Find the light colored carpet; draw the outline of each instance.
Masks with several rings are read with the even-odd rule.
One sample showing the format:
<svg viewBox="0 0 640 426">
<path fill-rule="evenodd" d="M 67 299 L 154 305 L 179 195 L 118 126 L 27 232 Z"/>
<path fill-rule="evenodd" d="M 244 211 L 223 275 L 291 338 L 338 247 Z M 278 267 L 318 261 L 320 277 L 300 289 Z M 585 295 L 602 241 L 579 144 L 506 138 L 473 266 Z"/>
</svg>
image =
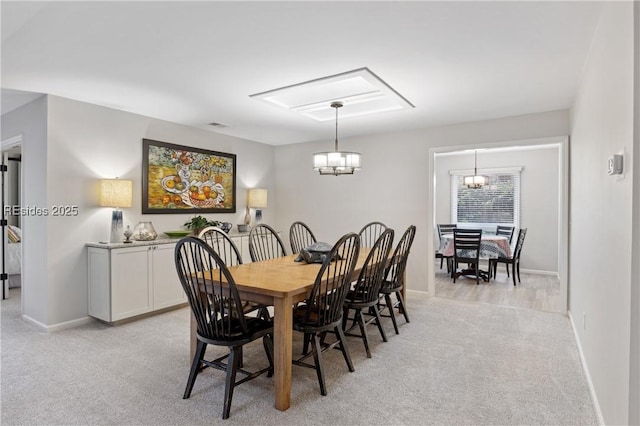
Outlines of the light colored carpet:
<svg viewBox="0 0 640 426">
<path fill-rule="evenodd" d="M 233 424 L 288 425 L 421 424 L 444 425 L 597 425 L 597 420 L 568 319 L 560 314 L 410 295 L 408 305 L 412 323 L 401 322 L 400 335 L 394 335 L 390 322 L 386 324 L 390 339 L 384 344 L 375 329 L 371 329 L 373 359 L 367 359 L 360 339 L 348 338 L 356 370 L 349 374 L 339 351 L 326 354 L 328 396 L 321 397 L 314 370 L 294 366 L 291 409 L 283 413 L 273 408 L 273 381 L 265 376 L 241 385 L 235 391 L 230 419 L 221 420 L 224 380 L 223 372 L 207 370 L 199 376 L 190 399 L 181 400 L 188 372 L 189 310 L 185 308 L 114 327 L 96 322 L 79 328 L 53 333 L 42 333 L 19 317 L 19 293 L 12 289 L 12 299 L 1 302 L 1 421 L 3 425 L 67 425 L 94 424 L 161 425 Z M 245 367 L 249 369 L 267 365 L 261 341 L 245 348 Z M 296 333 L 293 353 L 299 353 L 301 346 L 300 336 Z"/>
</svg>

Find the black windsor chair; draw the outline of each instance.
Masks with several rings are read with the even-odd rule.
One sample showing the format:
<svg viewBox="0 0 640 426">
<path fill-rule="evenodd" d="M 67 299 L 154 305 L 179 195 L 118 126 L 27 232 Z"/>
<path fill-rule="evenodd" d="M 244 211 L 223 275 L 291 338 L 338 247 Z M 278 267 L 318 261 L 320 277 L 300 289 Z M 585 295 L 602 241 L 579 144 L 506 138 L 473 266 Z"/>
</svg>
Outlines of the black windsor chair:
<svg viewBox="0 0 640 426">
<path fill-rule="evenodd" d="M 399 331 L 394 311 L 395 308 L 399 308 L 404 317 L 406 322 L 410 322 L 407 309 L 402 294 L 404 287 L 404 280 L 407 262 L 410 251 L 416 232 L 416 227 L 412 225 L 407 228 L 395 248 L 389 263 L 385 272 L 385 277 L 380 289 L 380 295 L 384 300 L 384 304 L 379 303 L 380 313 L 385 309 L 389 309 L 389 315 L 382 315 L 391 317 L 396 335 Z M 397 301 L 392 304 L 391 294 L 395 294 Z"/>
<path fill-rule="evenodd" d="M 266 372 L 270 377 L 273 373 L 273 343 L 272 339 L 273 329 L 272 323 L 261 318 L 245 316 L 243 312 L 243 302 L 240 297 L 233 278 L 220 256 L 202 240 L 195 237 L 188 237 L 179 241 L 175 248 L 175 263 L 179 279 L 185 292 L 197 324 L 197 345 L 183 398 L 189 398 L 198 375 L 203 368 L 210 367 L 226 371 L 225 390 L 222 419 L 228 418 L 235 386 L 253 379 Z M 240 367 L 241 357 L 240 349 L 243 345 L 262 338 L 269 366 L 255 372 L 247 371 Z M 224 346 L 229 349 L 229 353 L 212 360 L 204 360 L 207 345 Z M 237 372 L 245 375 L 242 379 L 236 380 Z"/>
<path fill-rule="evenodd" d="M 393 229 L 387 229 L 382 233 L 369 252 L 356 282 L 352 289 L 348 292 L 344 306 L 343 321 L 343 327 L 346 335 L 351 336 L 361 337 L 365 347 L 367 357 L 371 358 L 371 354 L 366 326 L 371 322 L 375 321 L 384 342 L 387 342 L 387 337 L 382 324 L 378 308 L 379 292 L 383 280 L 387 262 L 393 241 L 394 233 Z M 352 329 L 359 326 L 360 334 L 349 334 Z M 352 326 L 347 330 L 347 324 L 350 319 L 353 321 Z M 349 318 L 348 313 L 353 310 L 354 314 L 353 318 Z M 369 320 L 365 320 L 365 313 L 372 316 Z"/>
<path fill-rule="evenodd" d="M 355 371 L 351 360 L 342 326 L 343 305 L 350 285 L 359 254 L 359 236 L 353 232 L 343 236 L 333 247 L 331 251 L 322 264 L 316 278 L 315 282 L 304 303 L 294 308 L 293 313 L 293 326 L 294 330 L 304 333 L 306 347 L 306 342 L 311 342 L 311 353 L 307 353 L 305 347 L 302 358 L 292 361 L 294 365 L 314 368 L 317 374 L 321 395 L 327 395 L 322 353 L 337 346 L 341 351 L 350 372 Z M 328 332 L 334 333 L 337 340 L 330 344 L 325 344 L 325 337 Z M 314 359 L 314 364 L 309 364 L 304 361 L 312 355 Z"/>
</svg>

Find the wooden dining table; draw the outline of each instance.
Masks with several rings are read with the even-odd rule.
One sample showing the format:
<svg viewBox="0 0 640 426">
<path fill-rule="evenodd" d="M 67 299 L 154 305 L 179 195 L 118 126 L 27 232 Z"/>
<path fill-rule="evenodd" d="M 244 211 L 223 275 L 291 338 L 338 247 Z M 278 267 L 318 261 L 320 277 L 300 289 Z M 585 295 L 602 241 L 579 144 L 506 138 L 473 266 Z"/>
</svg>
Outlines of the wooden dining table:
<svg viewBox="0 0 640 426">
<path fill-rule="evenodd" d="M 303 262 L 295 262 L 296 254 L 279 258 L 234 266 L 228 268 L 234 279 L 242 300 L 255 302 L 267 305 L 273 305 L 274 309 L 273 321 L 274 325 L 274 373 L 275 407 L 279 410 L 287 410 L 290 406 L 290 400 L 292 369 L 293 311 L 293 305 L 304 300 L 312 287 L 315 281 L 321 265 Z M 369 250 L 363 247 L 360 251 L 356 267 L 351 278 L 355 281 L 362 268 Z M 192 360 L 197 344 L 197 324 L 192 314 L 190 343 Z"/>
</svg>

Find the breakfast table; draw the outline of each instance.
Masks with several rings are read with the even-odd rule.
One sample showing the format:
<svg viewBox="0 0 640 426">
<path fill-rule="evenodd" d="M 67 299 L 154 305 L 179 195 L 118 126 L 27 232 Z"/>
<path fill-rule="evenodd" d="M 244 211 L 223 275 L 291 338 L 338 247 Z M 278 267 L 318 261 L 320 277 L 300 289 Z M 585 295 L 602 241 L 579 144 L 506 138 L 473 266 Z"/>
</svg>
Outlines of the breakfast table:
<svg viewBox="0 0 640 426">
<path fill-rule="evenodd" d="M 492 234 L 485 234 L 483 233 L 481 237 L 480 250 L 480 259 L 489 259 L 501 257 L 507 258 L 511 256 L 511 249 L 508 237 Z M 440 252 L 446 257 L 454 257 L 454 251 L 453 234 L 445 234 L 447 235 L 442 235 L 440 243 Z M 465 256 L 465 252 L 460 254 Z"/>
<path fill-rule="evenodd" d="M 480 259 L 486 259 L 509 258 L 512 254 L 509 238 L 504 236 L 486 233 L 483 233 L 481 237 L 480 248 Z M 441 236 L 440 243 L 440 253 L 442 253 L 443 257 L 454 257 L 454 247 L 453 234 L 446 234 Z M 487 271 L 480 270 L 480 274 L 484 281 L 489 281 L 489 275 Z M 459 255 L 463 257 L 473 256 L 474 255 L 461 249 Z"/>
</svg>

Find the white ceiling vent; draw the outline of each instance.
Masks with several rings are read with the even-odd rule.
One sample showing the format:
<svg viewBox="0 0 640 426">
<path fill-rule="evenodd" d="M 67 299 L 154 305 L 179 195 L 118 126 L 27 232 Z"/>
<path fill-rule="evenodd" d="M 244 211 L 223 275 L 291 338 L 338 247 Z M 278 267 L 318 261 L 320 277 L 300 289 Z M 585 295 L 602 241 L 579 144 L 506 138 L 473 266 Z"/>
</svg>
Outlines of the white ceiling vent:
<svg viewBox="0 0 640 426">
<path fill-rule="evenodd" d="M 329 121 L 335 119 L 335 111 L 331 106 L 332 102 L 340 101 L 344 105 L 340 112 L 340 118 L 353 117 L 389 111 L 414 108 L 412 104 L 367 68 L 361 68 L 355 70 L 251 95 L 251 97 L 294 111 L 318 121 Z"/>
</svg>

